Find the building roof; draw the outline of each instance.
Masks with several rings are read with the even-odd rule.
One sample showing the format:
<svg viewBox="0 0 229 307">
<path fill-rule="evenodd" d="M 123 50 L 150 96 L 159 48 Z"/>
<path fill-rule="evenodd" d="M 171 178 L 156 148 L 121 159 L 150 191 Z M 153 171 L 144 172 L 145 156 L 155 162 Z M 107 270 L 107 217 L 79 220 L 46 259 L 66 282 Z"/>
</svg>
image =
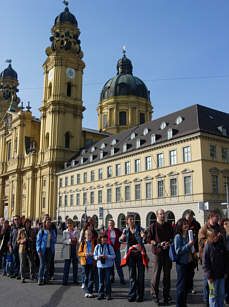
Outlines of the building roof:
<svg viewBox="0 0 229 307">
<path fill-rule="evenodd" d="M 186 136 L 200 131 L 219 136 L 229 138 L 229 114 L 203 106 L 197 104 L 186 108 L 151 121 L 114 135 L 109 136 L 95 143 L 89 147 L 83 148 L 77 156 L 73 157 L 72 160 L 65 164 L 65 170 L 67 169 L 76 168 L 113 157 L 133 151 L 139 150 L 144 148 L 156 146 L 164 142 Z M 103 158 L 99 155 L 103 152 Z"/>
<path fill-rule="evenodd" d="M 82 128 L 82 131 L 89 132 L 87 133 L 92 133 L 96 134 L 103 135 L 106 137 L 106 136 L 110 136 L 111 134 L 107 132 L 95 130 L 95 129 L 86 128 Z"/>
<path fill-rule="evenodd" d="M 9 78 L 17 80 L 18 77 L 16 72 L 12 67 L 10 63 L 7 68 L 0 73 L 0 78 L 4 79 Z"/>
</svg>

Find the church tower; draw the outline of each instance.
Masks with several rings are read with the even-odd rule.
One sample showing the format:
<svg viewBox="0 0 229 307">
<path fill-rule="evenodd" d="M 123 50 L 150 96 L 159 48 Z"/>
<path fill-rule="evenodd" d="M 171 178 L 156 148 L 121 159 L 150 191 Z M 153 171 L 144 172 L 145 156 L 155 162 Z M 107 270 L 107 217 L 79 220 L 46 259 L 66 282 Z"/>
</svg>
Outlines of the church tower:
<svg viewBox="0 0 229 307">
<path fill-rule="evenodd" d="M 54 25 L 51 30 L 52 34 L 50 38 L 51 44 L 46 50 L 47 58 L 43 66 L 44 70 L 44 86 L 42 106 L 40 109 L 41 113 L 41 124 L 40 149 L 38 161 L 39 167 L 37 182 L 37 200 L 36 216 L 40 216 L 47 211 L 52 217 L 56 217 L 56 172 L 63 167 L 64 162 L 68 160 L 79 151 L 82 146 L 81 142 L 82 136 L 82 119 L 84 109 L 82 99 L 82 84 L 83 70 L 85 66 L 84 62 L 82 61 L 83 53 L 81 49 L 79 37 L 80 32 L 76 18 L 69 10 L 67 1 L 64 1 L 65 7 L 64 11 L 56 17 Z"/>
</svg>

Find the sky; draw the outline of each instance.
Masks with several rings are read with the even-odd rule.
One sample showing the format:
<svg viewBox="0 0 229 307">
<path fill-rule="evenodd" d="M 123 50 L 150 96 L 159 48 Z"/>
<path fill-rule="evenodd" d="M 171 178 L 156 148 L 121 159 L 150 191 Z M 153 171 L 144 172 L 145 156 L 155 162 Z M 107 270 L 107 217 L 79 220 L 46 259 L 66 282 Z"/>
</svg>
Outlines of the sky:
<svg viewBox="0 0 229 307">
<path fill-rule="evenodd" d="M 69 0 L 69 9 L 76 17 L 81 32 L 80 40 L 86 66 L 83 78 L 83 103 L 86 108 L 83 121 L 83 127 L 98 129 L 96 110 L 102 89 L 107 80 L 115 76 L 117 62 L 122 56 L 122 45 L 126 46 L 126 55 L 133 63 L 133 74 L 143 80 L 151 94 L 151 102 L 154 109 L 153 119 L 157 118 L 194 104 L 199 104 L 229 113 L 229 0 L 105 0 Z M 17 72 L 20 85 L 18 94 L 23 102 L 30 101 L 33 113 L 36 117 L 40 117 L 39 109 L 41 105 L 43 90 L 43 70 L 42 65 L 46 59 L 45 50 L 50 44 L 50 31 L 55 19 L 65 8 L 61 0 L 0 0 L 0 27 L 1 31 L 0 50 L 0 72 L 7 67 L 6 59 L 12 59 L 12 66 Z"/>
</svg>

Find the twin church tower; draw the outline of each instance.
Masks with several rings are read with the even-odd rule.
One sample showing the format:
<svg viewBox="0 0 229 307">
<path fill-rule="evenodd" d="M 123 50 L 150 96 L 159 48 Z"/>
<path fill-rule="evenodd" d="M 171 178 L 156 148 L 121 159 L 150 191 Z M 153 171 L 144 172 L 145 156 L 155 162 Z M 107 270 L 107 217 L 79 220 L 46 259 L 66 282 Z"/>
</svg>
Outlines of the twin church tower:
<svg viewBox="0 0 229 307">
<path fill-rule="evenodd" d="M 80 32 L 76 18 L 69 10 L 67 2 L 65 2 L 66 7 L 62 13 L 56 17 L 54 25 L 51 30 L 50 45 L 46 50 L 47 58 L 43 66 L 44 70 L 44 85 L 42 105 L 40 109 L 41 115 L 39 120 L 32 115 L 30 104 L 24 107 L 18 96 L 18 76 L 10 64 L 0 75 L 0 216 L 11 217 L 16 214 L 23 215 L 31 218 L 40 217 L 45 213 L 49 213 L 54 219 L 56 215 L 56 194 L 57 187 L 56 172 L 63 168 L 65 162 L 69 160 L 78 153 L 80 149 L 101 139 L 151 120 L 152 110 L 149 93 L 144 83 L 132 74 L 133 67 L 131 62 L 126 56 L 124 50 L 123 57 L 117 62 L 117 76 L 107 81 L 102 91 L 97 110 L 98 114 L 98 131 L 81 127 L 84 109 L 82 98 L 82 83 L 85 64 L 82 59 L 83 55 L 79 38 Z"/>
</svg>

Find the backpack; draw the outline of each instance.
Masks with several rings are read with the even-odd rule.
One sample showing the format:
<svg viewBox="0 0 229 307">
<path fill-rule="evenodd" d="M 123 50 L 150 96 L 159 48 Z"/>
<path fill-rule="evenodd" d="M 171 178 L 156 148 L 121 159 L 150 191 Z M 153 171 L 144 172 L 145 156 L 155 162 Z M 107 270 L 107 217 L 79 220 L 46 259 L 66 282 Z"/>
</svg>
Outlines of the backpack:
<svg viewBox="0 0 229 307">
<path fill-rule="evenodd" d="M 169 251 L 169 257 L 172 262 L 177 262 L 178 260 L 178 255 L 176 253 L 174 244 L 173 242 L 170 246 Z"/>
</svg>

